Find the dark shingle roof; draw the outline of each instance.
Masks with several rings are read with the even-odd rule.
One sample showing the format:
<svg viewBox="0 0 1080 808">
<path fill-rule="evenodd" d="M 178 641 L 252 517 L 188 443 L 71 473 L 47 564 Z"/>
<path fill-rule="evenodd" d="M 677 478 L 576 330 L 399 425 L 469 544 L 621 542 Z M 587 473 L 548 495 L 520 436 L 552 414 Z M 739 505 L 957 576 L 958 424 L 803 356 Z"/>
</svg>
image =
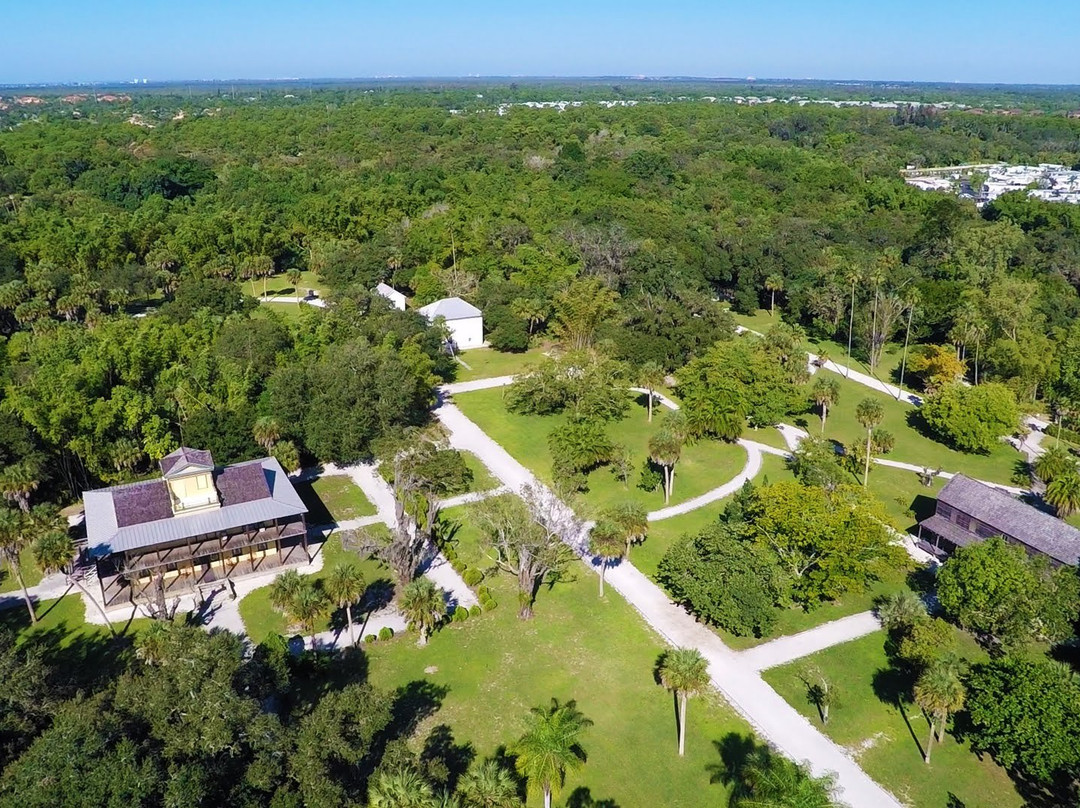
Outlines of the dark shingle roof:
<svg viewBox="0 0 1080 808">
<path fill-rule="evenodd" d="M 199 450 L 186 447 L 182 447 L 162 458 L 159 464 L 163 475 L 167 477 L 179 473 L 192 466 L 212 469 L 214 465 L 211 453 L 206 450 Z"/>
<path fill-rule="evenodd" d="M 117 526 L 121 528 L 154 521 L 172 516 L 171 499 L 166 483 L 162 480 L 154 480 L 115 488 L 112 494 Z"/>
<path fill-rule="evenodd" d="M 262 465 L 249 465 L 225 467 L 216 478 L 216 485 L 222 497 L 222 505 L 233 505 L 270 497 L 270 491 L 267 484 L 266 473 Z"/>
<path fill-rule="evenodd" d="M 1015 498 L 1005 491 L 958 474 L 945 485 L 938 496 L 938 500 L 981 521 L 994 530 L 1011 537 L 1060 562 L 1075 565 L 1080 559 L 1080 530 Z"/>
</svg>

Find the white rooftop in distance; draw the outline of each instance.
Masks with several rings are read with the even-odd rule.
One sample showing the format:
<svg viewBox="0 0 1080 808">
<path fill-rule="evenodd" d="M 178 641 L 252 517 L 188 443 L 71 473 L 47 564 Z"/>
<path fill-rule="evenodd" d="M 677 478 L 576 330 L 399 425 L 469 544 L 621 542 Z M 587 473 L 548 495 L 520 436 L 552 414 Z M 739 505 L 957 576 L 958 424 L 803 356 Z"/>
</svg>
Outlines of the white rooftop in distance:
<svg viewBox="0 0 1080 808">
<path fill-rule="evenodd" d="M 440 316 L 449 321 L 473 318 L 482 316 L 481 310 L 459 297 L 451 297 L 436 301 L 420 308 L 419 312 L 431 321 Z"/>
</svg>

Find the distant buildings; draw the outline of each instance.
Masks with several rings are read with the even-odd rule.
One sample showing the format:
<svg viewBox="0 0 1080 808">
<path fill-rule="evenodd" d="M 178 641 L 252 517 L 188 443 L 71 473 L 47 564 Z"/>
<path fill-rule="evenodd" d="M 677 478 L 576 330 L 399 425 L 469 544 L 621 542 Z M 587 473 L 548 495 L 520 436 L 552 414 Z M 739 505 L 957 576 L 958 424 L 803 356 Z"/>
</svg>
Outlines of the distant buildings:
<svg viewBox="0 0 1080 808">
<path fill-rule="evenodd" d="M 963 198 L 970 198 L 980 205 L 995 199 L 1003 194 L 1015 191 L 1025 191 L 1029 196 L 1045 200 L 1080 204 L 1080 171 L 1070 169 L 1058 164 L 1040 164 L 1036 166 L 1012 166 L 1003 164 L 969 165 L 922 169 L 908 169 L 902 173 L 907 183 L 922 190 L 955 192 Z M 972 187 L 971 180 L 974 174 L 985 174 L 986 178 L 979 188 Z"/>
<path fill-rule="evenodd" d="M 420 308 L 419 312 L 432 322 L 440 317 L 444 319 L 450 332 L 451 339 L 457 348 L 466 349 L 483 346 L 483 316 L 481 310 L 458 297 L 452 297 L 439 300 Z"/>
<path fill-rule="evenodd" d="M 934 514 L 918 523 L 918 536 L 922 547 L 940 557 L 958 549 L 995 536 L 1002 536 L 1006 542 L 1020 545 L 1031 554 L 1045 555 L 1054 565 L 1076 565 L 1080 559 L 1080 530 L 1023 502 L 1000 489 L 957 474 L 939 492 Z"/>
</svg>

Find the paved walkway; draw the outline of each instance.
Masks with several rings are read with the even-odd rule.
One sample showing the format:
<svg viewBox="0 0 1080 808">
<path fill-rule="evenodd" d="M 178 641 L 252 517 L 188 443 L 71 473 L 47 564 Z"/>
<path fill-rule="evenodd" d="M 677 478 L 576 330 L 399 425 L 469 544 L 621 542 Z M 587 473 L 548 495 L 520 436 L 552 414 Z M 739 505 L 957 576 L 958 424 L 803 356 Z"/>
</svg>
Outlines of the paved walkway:
<svg viewBox="0 0 1080 808">
<path fill-rule="evenodd" d="M 327 308 L 327 302 L 321 298 L 312 298 L 296 296 L 260 296 L 258 299 L 260 303 L 306 304 L 319 308 Z"/>
<path fill-rule="evenodd" d="M 767 685 L 752 666 L 747 666 L 716 635 L 700 624 L 630 563 L 625 562 L 607 571 L 607 584 L 623 596 L 666 641 L 675 646 L 696 648 L 709 660 L 711 680 L 737 711 L 746 718 L 759 734 L 791 759 L 808 762 L 814 775 L 836 772 L 842 799 L 860 808 L 899 808 L 900 802 L 871 780 L 843 750 L 820 732 Z M 473 452 L 503 484 L 514 490 L 539 483 L 533 475 L 451 403 L 445 403 L 434 412 L 449 432 L 451 446 Z M 586 530 L 566 537 L 568 544 L 580 553 L 587 539 Z M 584 556 L 583 561 L 595 570 L 590 559 Z"/>
<path fill-rule="evenodd" d="M 719 500 L 723 499 L 739 490 L 747 481 L 755 478 L 761 470 L 762 462 L 761 445 L 750 441 L 741 440 L 737 442 L 747 451 L 747 461 L 740 473 L 726 483 L 703 494 L 675 505 L 666 507 L 649 513 L 647 518 L 651 522 L 659 521 L 687 513 Z"/>
<path fill-rule="evenodd" d="M 758 671 L 784 664 L 836 645 L 854 640 L 881 629 L 880 622 L 871 610 L 829 622 L 802 632 L 773 640 L 739 653 L 739 660 Z"/>
</svg>

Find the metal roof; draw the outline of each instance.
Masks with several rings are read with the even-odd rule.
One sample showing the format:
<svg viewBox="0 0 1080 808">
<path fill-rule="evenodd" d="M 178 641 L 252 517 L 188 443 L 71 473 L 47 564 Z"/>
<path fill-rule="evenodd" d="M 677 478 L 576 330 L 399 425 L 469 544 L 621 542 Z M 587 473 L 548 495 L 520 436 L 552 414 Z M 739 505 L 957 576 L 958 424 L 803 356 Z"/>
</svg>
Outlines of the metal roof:
<svg viewBox="0 0 1080 808">
<path fill-rule="evenodd" d="M 394 300 L 405 300 L 406 295 L 383 282 L 379 282 L 375 288 L 376 292 L 385 297 L 388 297 Z"/>
<path fill-rule="evenodd" d="M 278 461 L 272 457 L 231 465 L 220 470 L 216 478 L 225 502 L 219 508 L 180 515 L 164 514 L 159 507 L 159 493 L 165 489 L 164 481 L 156 480 L 84 492 L 88 548 L 93 557 L 180 541 L 200 535 L 222 533 L 229 530 L 273 519 L 294 517 L 306 513 L 307 509 Z M 154 506 L 143 509 L 132 506 L 142 500 L 153 500 Z M 147 521 L 131 521 L 133 513 L 145 515 Z"/>
<path fill-rule="evenodd" d="M 1060 562 L 1075 565 L 1080 559 L 1080 530 L 1015 498 L 1005 491 L 958 474 L 942 488 L 937 500 L 982 522 L 994 530 L 1010 537 Z"/>
<path fill-rule="evenodd" d="M 440 316 L 448 321 L 466 319 L 483 316 L 481 310 L 459 297 L 452 297 L 439 300 L 422 307 L 418 311 L 431 321 Z"/>
</svg>

